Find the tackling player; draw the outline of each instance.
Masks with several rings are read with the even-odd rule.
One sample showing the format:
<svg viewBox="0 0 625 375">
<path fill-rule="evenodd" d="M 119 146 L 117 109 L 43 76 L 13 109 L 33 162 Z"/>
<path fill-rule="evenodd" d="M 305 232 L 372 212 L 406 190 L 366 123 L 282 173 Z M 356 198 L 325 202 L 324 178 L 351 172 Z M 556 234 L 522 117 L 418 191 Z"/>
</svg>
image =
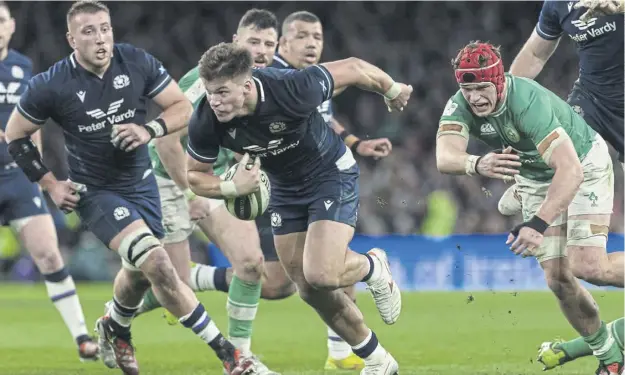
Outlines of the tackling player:
<svg viewBox="0 0 625 375">
<path fill-rule="evenodd" d="M 59 312 L 77 345 L 80 360 L 97 360 L 99 351 L 96 343 L 89 337 L 84 316 L 73 279 L 64 264 L 58 245 L 56 229 L 38 185 L 30 181 L 18 167 L 11 157 L 7 149 L 4 132 L 9 117 L 32 76 L 32 63 L 29 58 L 8 47 L 15 28 L 15 21 L 11 16 L 7 3 L 0 1 L 0 84 L 2 88 L 0 96 L 0 179 L 0 224 L 4 225 L 9 224 L 18 235 L 20 240 L 33 259 L 44 278 L 48 295 Z M 40 146 L 41 132 L 35 132 L 31 138 Z"/>
<path fill-rule="evenodd" d="M 515 254 L 536 257 L 544 271 L 548 286 L 556 296 L 568 321 L 584 338 L 596 356 L 609 370 L 609 374 L 620 374 L 623 367 L 623 356 L 611 333 L 600 319 L 598 308 L 592 296 L 577 282 L 565 254 L 583 250 L 605 252 L 609 224 L 613 201 L 613 170 L 606 143 L 568 104 L 534 81 L 505 74 L 499 50 L 488 43 L 472 42 L 461 50 L 453 61 L 456 79 L 461 88 L 448 102 L 441 117 L 437 138 L 437 167 L 441 173 L 479 175 L 507 180 L 515 177 L 518 192 L 522 201 L 524 222 L 512 230 L 506 243 Z M 469 155 L 466 151 L 470 133 L 492 147 L 504 147 L 503 152 L 491 152 L 483 156 Z M 484 133 L 480 130 L 487 122 L 496 132 Z"/>
<path fill-rule="evenodd" d="M 50 195 L 59 208 L 76 211 L 88 228 L 105 244 L 120 255 L 124 265 L 117 275 L 114 285 L 114 305 L 109 314 L 97 320 L 103 361 L 110 367 L 118 365 L 126 375 L 138 374 L 139 370 L 131 341 L 130 324 L 145 291 L 150 283 L 162 304 L 213 349 L 229 374 L 249 373 L 252 364 L 241 359 L 239 351 L 223 337 L 191 290 L 180 280 L 158 238 L 162 237 L 161 216 L 157 186 L 151 168 L 146 143 L 184 126 L 192 111 L 191 105 L 159 61 L 144 51 L 127 44 L 114 44 L 109 10 L 104 4 L 92 1 L 80 1 L 72 5 L 67 14 L 67 39 L 74 52 L 68 57 L 58 62 L 47 71 L 32 78 L 9 120 L 6 131 L 9 152 L 31 181 L 37 181 Z M 70 181 L 58 181 L 42 162 L 39 151 L 29 138 L 48 118 L 52 118 L 63 128 L 69 157 Z M 153 99 L 163 110 L 160 118 L 144 124 L 146 98 Z"/>
<path fill-rule="evenodd" d="M 262 55 L 261 62 L 280 69 L 302 69 L 319 62 L 323 49 L 323 32 L 321 23 L 318 17 L 310 12 L 298 11 L 286 17 L 282 25 L 282 35 L 278 53 L 272 58 L 267 59 Z M 273 241 L 269 211 L 256 220 L 261 240 L 261 245 L 265 259 L 265 269 L 266 279 L 263 283 L 261 297 L 271 299 L 283 299 L 295 293 L 295 285 L 288 277 L 278 259 Z M 317 108 L 324 120 L 344 141 L 351 150 L 362 156 L 381 158 L 386 157 L 393 147 L 387 138 L 362 140 L 346 131 L 334 117 L 332 99 L 324 102 Z M 351 346 L 342 339 L 328 326 L 328 356 L 324 365 L 325 370 L 344 369 L 359 369 L 364 367 L 364 362 L 352 352 Z M 197 264 L 192 271 L 192 280 L 196 280 L 201 289 L 211 290 L 215 289 L 222 290 L 230 284 L 230 270 Z M 355 287 L 351 286 L 344 289 L 355 303 Z M 259 67 L 258 55 L 252 47 L 251 51 L 256 66 Z M 214 166 L 220 166 L 219 159 Z"/>
<path fill-rule="evenodd" d="M 196 109 L 189 125 L 188 160 L 188 178 L 190 187 L 196 194 L 213 198 L 232 197 L 246 195 L 258 189 L 260 158 L 271 181 L 271 220 L 277 253 L 290 278 L 296 283 L 300 296 L 318 312 L 323 319 L 351 345 L 355 353 L 365 360 L 364 374 L 395 374 L 398 370 L 397 362 L 378 343 L 376 336 L 364 323 L 362 315 L 348 296 L 340 288 L 352 285 L 361 280 L 367 283 L 383 320 L 389 325 L 397 321 L 401 308 L 401 294 L 391 275 L 385 253 L 379 249 L 372 249 L 365 255 L 349 251 L 347 246 L 353 235 L 357 215 L 359 170 L 350 150 L 343 144 L 340 137 L 328 128 L 316 107 L 332 97 L 334 91 L 351 85 L 382 94 L 391 110 L 403 110 L 413 88 L 395 82 L 383 71 L 361 60 L 353 58 L 309 67 L 303 70 L 252 69 L 253 62 L 249 51 L 232 44 L 222 43 L 208 50 L 200 59 L 199 70 L 207 95 Z M 253 169 L 239 168 L 231 181 L 222 181 L 211 172 L 221 146 L 245 155 L 240 162 L 245 166 L 253 155 L 255 160 Z"/>
</svg>

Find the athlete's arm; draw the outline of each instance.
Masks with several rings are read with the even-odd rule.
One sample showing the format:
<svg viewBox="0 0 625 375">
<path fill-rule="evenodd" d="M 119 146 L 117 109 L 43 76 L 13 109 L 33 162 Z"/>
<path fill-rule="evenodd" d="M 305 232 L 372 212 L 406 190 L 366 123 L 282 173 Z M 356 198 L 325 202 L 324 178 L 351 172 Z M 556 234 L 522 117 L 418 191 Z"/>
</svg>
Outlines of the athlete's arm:
<svg viewBox="0 0 625 375">
<path fill-rule="evenodd" d="M 546 137 L 538 146 L 538 151 L 546 162 L 555 172 L 550 185 L 547 191 L 546 197 L 536 215 L 547 223 L 551 223 L 563 212 L 568 208 L 575 196 L 584 178 L 583 170 L 573 144 L 571 140 L 563 129 L 559 128 Z"/>
<path fill-rule="evenodd" d="M 188 129 L 186 126 L 176 132 L 154 140 L 154 145 L 165 170 L 178 187 L 183 191 L 187 192 L 189 185 L 187 179 L 186 165 L 187 163 L 185 151 L 180 140 L 188 133 Z"/>
<path fill-rule="evenodd" d="M 466 166 L 469 162 L 469 158 L 472 156 L 476 157 L 467 153 L 468 139 L 460 135 L 450 134 L 446 134 L 437 136 L 436 145 L 436 157 L 437 169 L 442 173 L 460 175 L 467 174 Z M 455 125 L 458 127 L 462 127 L 462 125 Z M 453 124 L 447 125 L 452 126 Z"/>
<path fill-rule="evenodd" d="M 167 133 L 172 133 L 177 131 L 186 126 L 193 112 L 193 108 L 191 103 L 186 97 L 175 81 L 171 80 L 164 89 L 153 98 L 154 101 L 163 111 L 158 118 L 163 120 L 167 128 Z"/>
<path fill-rule="evenodd" d="M 332 76 L 334 83 L 334 91 L 340 90 L 350 86 L 355 86 L 363 90 L 370 91 L 383 95 L 389 91 L 395 82 L 389 75 L 379 68 L 363 60 L 353 57 L 346 59 L 330 62 L 320 64 L 325 67 Z"/>
<path fill-rule="evenodd" d="M 200 196 L 216 199 L 223 199 L 224 197 L 221 188 L 221 179 L 213 174 L 213 162 L 202 162 L 188 155 L 186 165 L 186 171 L 188 183 L 188 187 L 196 194 Z"/>
<path fill-rule="evenodd" d="M 535 28 L 531 35 L 524 45 L 519 53 L 515 58 L 510 68 L 509 72 L 513 75 L 533 79 L 541 72 L 544 66 L 558 46 L 561 37 L 554 39 L 546 39 L 539 35 Z"/>
</svg>

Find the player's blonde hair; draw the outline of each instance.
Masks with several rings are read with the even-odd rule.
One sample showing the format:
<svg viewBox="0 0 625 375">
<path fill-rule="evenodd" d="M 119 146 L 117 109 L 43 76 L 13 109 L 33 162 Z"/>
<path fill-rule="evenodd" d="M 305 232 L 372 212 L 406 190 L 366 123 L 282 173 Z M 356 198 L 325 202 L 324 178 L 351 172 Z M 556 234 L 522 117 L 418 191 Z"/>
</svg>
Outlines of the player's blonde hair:
<svg viewBox="0 0 625 375">
<path fill-rule="evenodd" d="M 92 14 L 100 12 L 105 12 L 110 14 L 109 8 L 103 3 L 98 1 L 90 0 L 81 0 L 73 3 L 67 13 L 66 19 L 68 25 L 74 17 L 75 17 L 79 14 L 85 13 Z"/>
<path fill-rule="evenodd" d="M 230 79 L 245 75 L 251 74 L 253 62 L 250 52 L 246 49 L 238 46 L 232 43 L 222 43 L 212 47 L 202 55 L 198 65 L 200 77 L 209 82 L 218 79 Z"/>
</svg>

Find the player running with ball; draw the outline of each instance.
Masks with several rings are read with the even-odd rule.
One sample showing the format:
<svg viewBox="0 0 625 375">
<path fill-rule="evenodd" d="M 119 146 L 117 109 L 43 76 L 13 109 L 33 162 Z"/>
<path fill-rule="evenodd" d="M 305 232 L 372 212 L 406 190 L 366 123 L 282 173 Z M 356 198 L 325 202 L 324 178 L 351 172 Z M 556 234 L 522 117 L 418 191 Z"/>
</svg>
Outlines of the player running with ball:
<svg viewBox="0 0 625 375">
<path fill-rule="evenodd" d="M 590 294 L 579 283 L 573 274 L 566 254 L 584 248 L 605 252 L 607 231 L 613 204 L 613 170 L 606 143 L 568 104 L 534 81 L 505 74 L 499 50 L 488 43 L 474 42 L 464 47 L 452 62 L 460 89 L 448 102 L 441 117 L 437 138 L 437 167 L 441 173 L 479 175 L 507 180 L 515 179 L 522 202 L 524 222 L 511 231 L 507 243 L 515 254 L 536 257 L 543 269 L 548 286 L 554 293 L 566 318 L 612 375 L 621 373 L 623 366 L 623 354 L 612 333 L 600 319 L 597 305 Z M 503 148 L 502 152 L 491 152 L 483 156 L 469 155 L 466 151 L 470 133 L 494 148 Z M 480 128 L 488 123 L 496 132 L 482 133 Z"/>
<path fill-rule="evenodd" d="M 199 64 L 200 75 L 208 95 L 196 109 L 189 125 L 188 162 L 188 178 L 190 187 L 196 194 L 213 198 L 227 198 L 247 195 L 259 189 L 259 157 L 272 183 L 270 206 L 274 240 L 279 257 L 289 276 L 296 283 L 301 298 L 314 308 L 329 326 L 351 345 L 355 353 L 366 361 L 362 374 L 395 374 L 398 370 L 397 361 L 379 344 L 375 335 L 364 323 L 363 316 L 352 301 L 341 289 L 363 280 L 368 284 L 383 320 L 389 325 L 397 321 L 401 308 L 401 294 L 391 275 L 385 252 L 373 248 L 366 256 L 349 251 L 347 246 L 353 235 L 357 216 L 358 192 L 358 168 L 350 150 L 345 146 L 340 137 L 329 128 L 317 110 L 318 105 L 332 97 L 334 91 L 350 85 L 383 94 L 390 109 L 401 111 L 408 101 L 412 88 L 395 82 L 383 71 L 361 60 L 353 58 L 309 67 L 303 70 L 252 69 L 253 62 L 249 51 L 231 44 L 222 43 L 208 50 L 202 57 Z M 212 167 L 222 146 L 244 155 L 241 164 L 246 164 L 250 156 L 258 157 L 252 169 L 238 168 L 233 180 L 223 181 L 212 174 Z"/>
</svg>

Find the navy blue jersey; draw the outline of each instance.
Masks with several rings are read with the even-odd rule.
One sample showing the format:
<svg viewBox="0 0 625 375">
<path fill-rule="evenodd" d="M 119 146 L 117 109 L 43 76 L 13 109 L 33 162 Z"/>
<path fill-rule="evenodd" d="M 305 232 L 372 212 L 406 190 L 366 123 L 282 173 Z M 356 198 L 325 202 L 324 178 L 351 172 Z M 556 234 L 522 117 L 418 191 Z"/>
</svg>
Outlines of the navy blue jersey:
<svg viewBox="0 0 625 375">
<path fill-rule="evenodd" d="M 9 48 L 6 58 L 0 62 L 0 128 L 4 131 L 9 118 L 15 106 L 19 101 L 21 96 L 26 89 L 28 82 L 32 76 L 32 63 L 30 59 L 23 55 Z M 0 142 L 0 174 L 15 173 L 21 172 L 8 152 L 6 142 Z"/>
<path fill-rule="evenodd" d="M 331 126 L 331 121 L 334 115 L 333 108 L 332 99 L 325 101 L 318 106 L 317 110 L 322 116 L 327 125 Z M 276 54 L 270 67 L 281 69 L 296 69 L 288 63 L 283 57 L 278 54 Z"/>
<path fill-rule="evenodd" d="M 76 60 L 74 54 L 58 62 L 45 72 L 39 74 L 32 78 L 17 107 L 20 113 L 35 124 L 42 124 L 50 117 L 63 128 L 68 155 L 69 175 L 71 180 L 92 187 L 117 191 L 129 191 L 151 173 L 151 165 L 147 146 L 143 145 L 130 152 L 125 152 L 114 147 L 111 142 L 111 131 L 114 124 L 135 123 L 141 125 L 145 123 L 147 99 L 155 97 L 169 84 L 171 78 L 160 62 L 145 51 L 128 44 L 115 44 L 110 66 L 101 78 L 83 68 Z"/>
<path fill-rule="evenodd" d="M 624 104 L 624 19 L 623 14 L 591 18 L 586 22 L 579 21 L 579 17 L 586 12 L 587 8 L 573 9 L 575 2 L 553 1 L 545 1 L 536 28 L 537 33 L 543 38 L 549 40 L 555 40 L 565 33 L 576 43 L 579 58 L 580 74 L 579 81 L 582 86 L 602 102 L 605 106 L 622 115 Z"/>
<path fill-rule="evenodd" d="M 338 172 L 337 160 L 346 153 L 346 148 L 340 137 L 329 128 L 316 108 L 332 96 L 334 85 L 332 77 L 326 69 L 318 64 L 302 70 L 290 70 L 270 68 L 258 69 L 252 72 L 258 95 L 258 102 L 254 113 L 248 116 L 235 118 L 227 123 L 219 123 L 206 98 L 202 99 L 193 115 L 188 128 L 189 138 L 187 149 L 189 154 L 198 161 L 211 164 L 217 160 L 220 145 L 238 153 L 248 153 L 262 158 L 262 167 L 268 174 L 273 185 L 280 185 L 281 189 L 296 189 L 320 176 Z"/>
</svg>

